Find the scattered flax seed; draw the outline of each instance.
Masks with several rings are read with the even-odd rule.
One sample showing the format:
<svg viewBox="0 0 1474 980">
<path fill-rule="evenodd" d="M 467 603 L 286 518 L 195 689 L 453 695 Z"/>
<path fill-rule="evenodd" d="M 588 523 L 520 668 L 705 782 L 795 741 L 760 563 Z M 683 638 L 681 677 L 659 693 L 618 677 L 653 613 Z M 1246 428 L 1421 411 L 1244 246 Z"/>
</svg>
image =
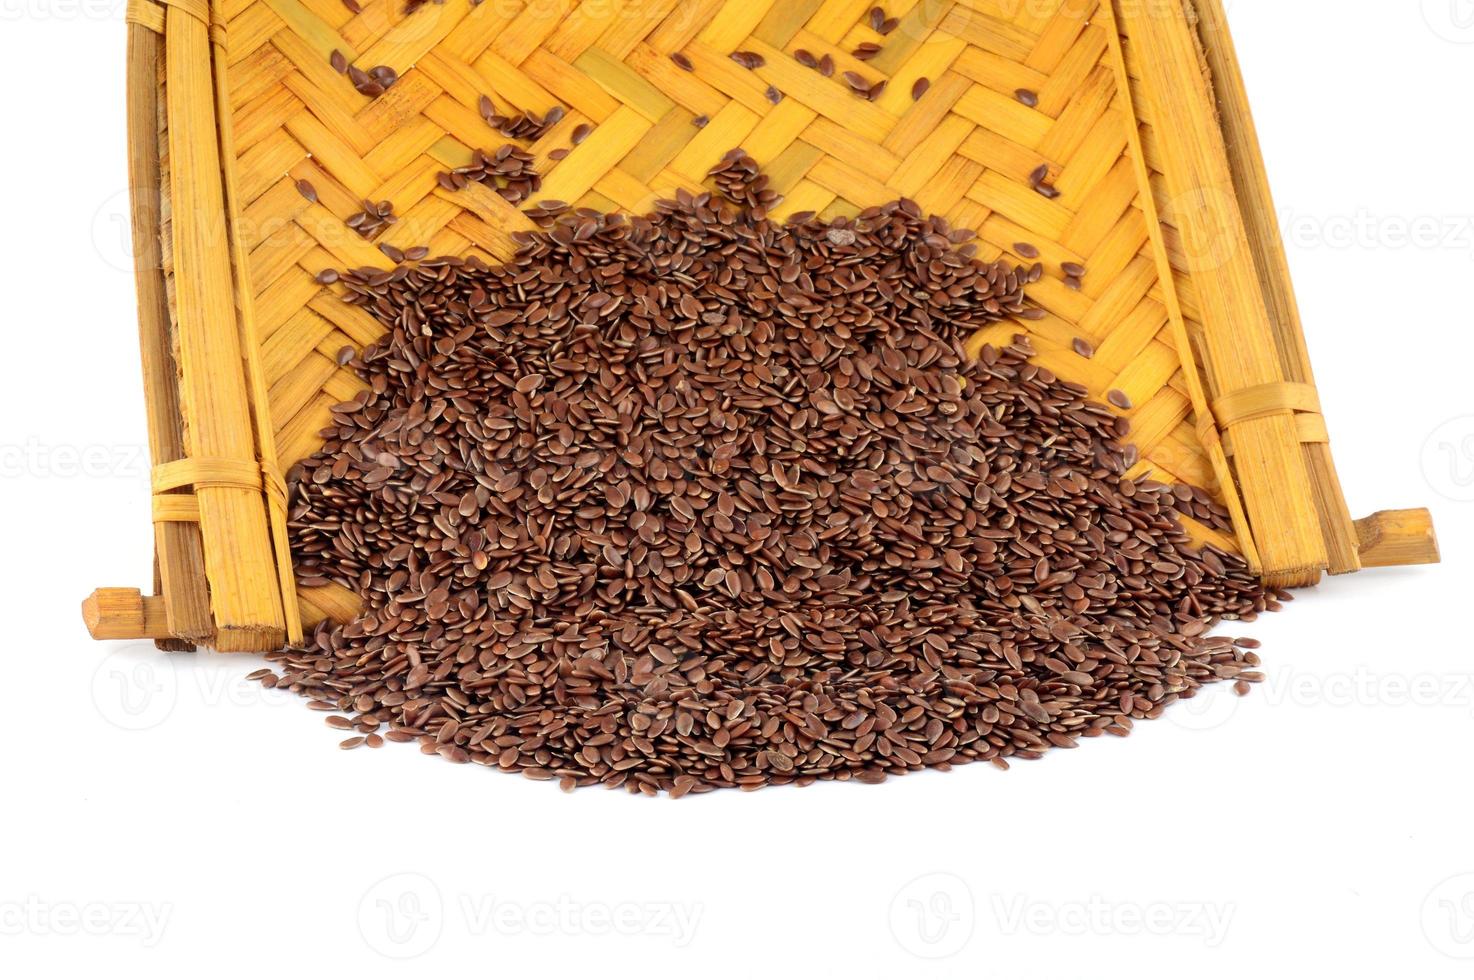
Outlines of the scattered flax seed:
<svg viewBox="0 0 1474 980">
<path fill-rule="evenodd" d="M 570 141 L 575 147 L 581 144 L 593 132 L 593 126 L 588 123 L 582 123 L 573 130 L 570 136 Z"/>
<path fill-rule="evenodd" d="M 335 269 L 327 269 L 320 272 L 314 277 L 314 281 L 320 285 L 330 285 L 338 281 L 340 277 L 339 272 Z"/>
<path fill-rule="evenodd" d="M 404 262 L 406 257 L 404 252 L 400 249 L 393 245 L 388 243 L 381 243 L 378 247 L 383 254 L 396 264 Z"/>
<path fill-rule="evenodd" d="M 1027 242 L 1018 242 L 1013 244 L 1013 249 L 1020 257 L 1031 260 L 1039 258 L 1040 252 L 1038 248 L 1032 244 Z"/>
<path fill-rule="evenodd" d="M 1048 163 L 1040 165 L 1028 175 L 1030 183 L 1036 186 L 1044 182 L 1048 177 L 1050 169 Z"/>
<path fill-rule="evenodd" d="M 731 60 L 737 63 L 741 66 L 750 70 L 762 67 L 766 64 L 766 59 L 761 55 L 755 52 L 747 51 L 738 51 L 731 54 Z"/>
<path fill-rule="evenodd" d="M 330 59 L 330 66 L 337 74 L 345 74 L 348 70 L 349 64 L 344 54 L 339 50 L 335 49 L 331 52 Z"/>
<path fill-rule="evenodd" d="M 765 92 L 765 98 L 771 103 L 776 106 L 783 101 L 784 96 L 782 92 L 774 86 L 770 85 Z"/>
<path fill-rule="evenodd" d="M 877 32 L 884 36 L 891 34 L 899 25 L 899 19 L 894 17 L 890 17 L 886 19 L 876 28 Z"/>
<path fill-rule="evenodd" d="M 364 744 L 371 749 L 376 749 L 382 747 L 384 743 L 384 737 L 376 733 L 372 733 L 365 736 Z"/>
<path fill-rule="evenodd" d="M 352 750 L 364 744 L 366 740 L 364 736 L 354 736 L 339 743 L 340 749 L 347 750 Z"/>
<path fill-rule="evenodd" d="M 383 65 L 378 65 L 366 72 L 354 66 L 349 66 L 348 73 L 351 82 L 359 93 L 369 98 L 377 98 L 397 83 L 399 76 L 393 68 Z"/>
<path fill-rule="evenodd" d="M 392 202 L 388 201 L 374 202 L 365 199 L 361 204 L 361 210 L 347 219 L 346 224 L 363 238 L 371 240 L 379 235 L 384 229 L 398 221 Z"/>
<path fill-rule="evenodd" d="M 357 0 L 341 0 L 342 6 L 352 14 L 357 15 L 361 13 L 362 9 Z"/>
<path fill-rule="evenodd" d="M 548 157 L 550 161 L 557 162 L 561 161 L 567 157 L 571 151 L 569 148 L 557 148 L 548 152 Z"/>
<path fill-rule="evenodd" d="M 1076 337 L 1072 342 L 1072 347 L 1075 353 L 1086 359 L 1090 359 L 1094 357 L 1095 353 L 1095 348 L 1086 339 Z"/>
<path fill-rule="evenodd" d="M 868 19 L 871 29 L 878 32 L 885 22 L 887 18 L 886 11 L 882 8 L 877 6 L 870 9 L 868 15 Z"/>
<path fill-rule="evenodd" d="M 873 58 L 882 51 L 882 46 L 873 42 L 867 42 L 861 44 L 852 52 L 852 56 L 861 61 L 867 61 Z"/>
<path fill-rule="evenodd" d="M 672 52 L 669 57 L 672 62 L 679 68 L 688 72 L 694 72 L 694 66 L 689 57 L 680 52 Z"/>
<path fill-rule="evenodd" d="M 479 110 L 484 120 L 496 131 L 507 138 L 530 141 L 539 140 L 567 115 L 563 106 L 554 106 L 541 116 L 533 112 L 516 111 L 510 116 L 499 113 L 490 99 L 483 95 L 479 101 Z"/>
<path fill-rule="evenodd" d="M 881 80 L 871 86 L 865 96 L 869 101 L 873 102 L 879 99 L 888 86 L 888 80 Z"/>
<path fill-rule="evenodd" d="M 542 187 L 542 178 L 535 168 L 535 159 L 531 153 L 514 144 L 506 144 L 493 152 L 481 150 L 474 151 L 471 164 L 437 176 L 440 186 L 448 191 L 462 190 L 472 182 L 482 183 L 494 189 L 507 202 L 515 205 L 527 200 Z"/>
<path fill-rule="evenodd" d="M 919 100 L 924 96 L 931 86 L 930 80 L 924 76 L 917 79 L 913 85 L 911 93 L 913 101 Z"/>
<path fill-rule="evenodd" d="M 1130 478 L 1129 421 L 1035 363 L 1025 337 L 966 356 L 961 346 L 981 328 L 1029 315 L 1024 267 L 979 260 L 970 236 L 906 200 L 869 208 L 850 218 L 779 224 L 767 216 L 777 195 L 751 157 L 737 149 L 709 174 L 719 194 L 681 192 L 642 217 L 574 209 L 545 230 L 515 234 L 518 251 L 502 266 L 472 256 L 342 272 L 341 296 L 385 331 L 348 362 L 366 389 L 333 408 L 321 451 L 292 468 L 289 536 L 300 582 L 349 587 L 363 602 L 351 622 L 320 624 L 303 647 L 269 656 L 281 688 L 339 709 L 348 735 L 420 744 L 420 753 L 560 784 L 679 795 L 836 779 L 872 784 L 922 769 L 1029 759 L 1131 729 L 1209 684 L 1260 681 L 1256 656 L 1207 633 L 1221 619 L 1250 619 L 1279 603 L 1235 557 L 1195 545 L 1176 517 L 1182 496 L 1172 487 Z"/>
<path fill-rule="evenodd" d="M 419 261 L 425 258 L 429 255 L 430 249 L 426 246 L 415 246 L 405 251 L 405 258 L 410 261 Z"/>
<path fill-rule="evenodd" d="M 1086 268 L 1081 264 L 1071 261 L 1066 261 L 1061 264 L 1061 269 L 1065 275 L 1077 278 L 1083 278 L 1086 274 Z"/>
<path fill-rule="evenodd" d="M 831 54 L 826 53 L 820 58 L 817 69 L 822 76 L 828 78 L 833 76 L 837 67 Z"/>
<path fill-rule="evenodd" d="M 1021 88 L 1015 91 L 1015 98 L 1022 104 L 1031 108 L 1036 108 L 1039 103 L 1039 95 L 1031 89 Z"/>
<path fill-rule="evenodd" d="M 1118 408 L 1124 410 L 1129 410 L 1133 408 L 1133 404 L 1130 398 L 1122 391 L 1118 389 L 1113 389 L 1106 394 L 1108 402 Z"/>
<path fill-rule="evenodd" d="M 305 199 L 311 203 L 317 203 L 319 199 L 317 192 L 313 184 L 305 179 L 300 179 L 295 182 L 296 191 Z"/>
<path fill-rule="evenodd" d="M 818 67 L 818 60 L 812 53 L 805 49 L 797 49 L 794 53 L 794 57 L 799 63 L 805 67 L 813 69 Z"/>
<path fill-rule="evenodd" d="M 698 129 L 704 129 L 710 122 L 710 118 L 706 115 L 698 115 L 693 120 L 693 125 Z"/>
<path fill-rule="evenodd" d="M 1065 286 L 1075 291 L 1079 291 L 1084 287 L 1082 282 L 1077 276 L 1067 276 L 1062 279 Z"/>
</svg>

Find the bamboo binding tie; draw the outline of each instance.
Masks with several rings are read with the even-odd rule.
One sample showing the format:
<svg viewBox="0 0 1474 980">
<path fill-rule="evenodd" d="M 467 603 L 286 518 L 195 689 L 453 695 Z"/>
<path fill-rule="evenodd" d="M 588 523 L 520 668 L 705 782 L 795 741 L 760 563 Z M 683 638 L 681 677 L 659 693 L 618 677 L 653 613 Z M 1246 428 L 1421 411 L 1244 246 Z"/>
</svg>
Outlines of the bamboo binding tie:
<svg viewBox="0 0 1474 980">
<path fill-rule="evenodd" d="M 1300 443 L 1329 443 L 1329 436 L 1316 388 L 1309 384 L 1285 381 L 1253 386 L 1221 396 L 1213 402 L 1213 411 L 1226 453 L 1233 455 L 1232 429 L 1238 423 L 1279 414 L 1291 414 L 1294 418 Z"/>
<path fill-rule="evenodd" d="M 152 483 L 154 522 L 198 520 L 198 508 L 194 494 L 181 494 L 172 492 L 186 487 L 203 488 L 215 487 L 234 488 L 265 492 L 270 508 L 284 511 L 287 504 L 288 491 L 284 480 L 274 467 L 262 462 L 209 458 L 188 458 L 157 465 L 152 470 Z"/>
</svg>

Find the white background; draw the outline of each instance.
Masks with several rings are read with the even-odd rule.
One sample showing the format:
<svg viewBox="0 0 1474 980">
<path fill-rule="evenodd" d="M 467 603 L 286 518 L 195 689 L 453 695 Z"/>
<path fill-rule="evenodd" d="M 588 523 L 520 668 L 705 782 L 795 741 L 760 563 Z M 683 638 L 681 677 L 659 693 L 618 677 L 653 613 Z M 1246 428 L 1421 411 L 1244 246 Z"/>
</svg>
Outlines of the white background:
<svg viewBox="0 0 1474 980">
<path fill-rule="evenodd" d="M 6 977 L 384 976 L 454 970 L 461 976 L 815 976 L 1000 979 L 1197 976 L 1469 977 L 1474 965 L 1474 834 L 1470 834 L 1474 696 L 1469 547 L 1474 540 L 1474 316 L 1474 133 L 1467 116 L 1474 79 L 1474 7 L 1466 0 L 1236 0 L 1230 10 L 1287 237 L 1321 391 L 1353 512 L 1427 504 L 1434 509 L 1447 561 L 1441 568 L 1368 573 L 1331 582 L 1257 625 L 1270 680 L 1245 701 L 1213 694 L 1122 741 L 1100 740 L 1005 774 L 980 766 L 887 782 L 658 801 L 593 790 L 566 797 L 551 785 L 422 759 L 411 746 L 343 754 L 318 713 L 241 681 L 260 661 L 211 655 L 165 659 L 145 644 L 94 645 L 82 631 L 76 605 L 94 586 L 148 583 L 150 546 L 141 399 L 126 229 L 123 0 L 0 0 L 0 64 L 6 65 L 0 169 L 5 348 L 0 415 L 5 670 L 0 688 L 0 971 Z"/>
</svg>

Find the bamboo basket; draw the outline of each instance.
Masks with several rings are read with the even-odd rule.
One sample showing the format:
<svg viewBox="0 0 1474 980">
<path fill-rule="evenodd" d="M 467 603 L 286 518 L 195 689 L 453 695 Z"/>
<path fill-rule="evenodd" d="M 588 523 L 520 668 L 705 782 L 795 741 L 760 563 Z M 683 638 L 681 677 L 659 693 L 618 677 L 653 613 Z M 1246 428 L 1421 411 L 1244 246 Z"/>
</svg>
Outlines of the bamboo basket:
<svg viewBox="0 0 1474 980">
<path fill-rule="evenodd" d="M 408 11 L 398 0 L 130 0 L 128 101 L 139 315 L 152 456 L 156 570 L 153 590 L 99 589 L 83 606 L 92 634 L 248 652 L 275 649 L 324 617 L 351 618 L 357 598 L 339 589 L 297 589 L 287 545 L 284 469 L 317 450 L 332 407 L 363 387 L 334 353 L 376 341 L 380 328 L 313 278 L 324 269 L 387 264 L 377 243 L 499 260 L 512 254 L 512 232 L 536 227 L 523 212 L 478 185 L 452 193 L 436 177 L 505 142 L 477 113 L 479 99 L 538 112 L 563 105 L 567 116 L 532 146 L 546 199 L 641 213 L 680 188 L 701 191 L 707 170 L 737 145 L 762 162 L 784 199 L 777 216 L 808 210 L 835 217 L 905 196 L 979 234 L 981 259 L 1011 255 L 1018 241 L 1037 245 L 1048 268 L 1075 261 L 1090 270 L 1078 292 L 1051 275 L 1029 290 L 1047 318 L 996 325 L 974 339 L 977 346 L 1029 333 L 1040 363 L 1096 395 L 1124 391 L 1140 459 L 1133 473 L 1207 488 L 1232 515 L 1232 533 L 1186 521 L 1197 538 L 1242 555 L 1272 585 L 1303 586 L 1362 567 L 1437 561 L 1437 547 L 1426 511 L 1394 511 L 1353 522 L 1337 479 L 1259 149 L 1220 0 L 888 0 L 889 32 L 874 30 L 868 0 L 450 0 Z M 335 50 L 364 70 L 387 64 L 401 77 L 384 95 L 368 99 L 329 64 Z M 344 224 L 364 201 L 392 200 L 399 221 L 372 244 Z M 874 103 L 852 96 L 839 78 L 849 69 L 890 84 Z M 793 58 L 797 49 L 834 57 L 836 76 L 828 79 Z M 1058 197 L 1037 194 L 1029 176 L 1044 164 Z M 593 133 L 564 157 L 572 130 L 587 122 Z M 766 63 L 749 71 L 729 55 L 755 51 Z M 883 49 L 863 63 L 851 53 L 866 41 Z M 1074 353 L 1076 337 L 1096 348 L 1092 359 Z M 316 187 L 316 202 L 297 192 L 299 179 Z"/>
</svg>

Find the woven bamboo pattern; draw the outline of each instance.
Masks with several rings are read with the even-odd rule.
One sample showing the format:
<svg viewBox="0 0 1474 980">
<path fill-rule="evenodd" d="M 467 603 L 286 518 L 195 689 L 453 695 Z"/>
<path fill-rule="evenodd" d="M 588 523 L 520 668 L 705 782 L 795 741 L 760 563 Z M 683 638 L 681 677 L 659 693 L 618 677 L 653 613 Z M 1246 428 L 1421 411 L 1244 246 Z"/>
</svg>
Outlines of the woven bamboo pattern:
<svg viewBox="0 0 1474 980">
<path fill-rule="evenodd" d="M 1034 245 L 1047 272 L 1029 296 L 1049 314 L 1043 320 L 997 325 L 975 339 L 977 346 L 1027 332 L 1042 366 L 1088 387 L 1095 397 L 1124 392 L 1140 458 L 1133 474 L 1208 488 L 1233 515 L 1233 529 L 1188 524 L 1199 539 L 1241 554 L 1280 584 L 1312 583 L 1323 570 L 1354 571 L 1367 533 L 1352 523 L 1336 480 L 1247 111 L 1217 0 L 1181 6 L 1086 0 L 890 0 L 879 32 L 868 0 L 452 0 L 406 9 L 404 0 L 135 0 L 129 12 L 135 34 L 174 37 L 176 22 L 210 27 L 226 204 L 215 230 L 239 250 L 233 271 L 248 390 L 238 402 L 257 413 L 257 470 L 231 486 L 269 491 L 277 473 L 318 449 L 332 406 L 357 394 L 362 382 L 336 363 L 339 350 L 374 343 L 381 328 L 314 279 L 322 270 L 388 264 L 379 244 L 501 260 L 513 252 L 513 233 L 538 227 L 521 209 L 547 198 L 597 210 L 643 212 L 680 189 L 702 192 L 707 171 L 730 149 L 740 146 L 763 164 L 784 199 L 774 213 L 842 216 L 904 196 L 978 234 L 980 258 L 1025 260 L 1017 244 Z M 477 111 L 484 96 L 505 114 L 563 107 L 567 114 L 529 149 L 543 190 L 516 207 L 483 185 L 447 191 L 436 177 L 508 142 Z M 329 64 L 334 51 L 359 68 L 392 67 L 399 80 L 372 99 Z M 370 242 L 347 226 L 365 202 L 391 201 L 398 221 Z M 304 592 L 303 617 L 349 614 L 352 598 Z M 164 501 L 161 526 L 199 518 L 207 489 L 196 485 L 198 504 Z M 179 251 L 163 248 L 175 322 L 189 317 L 178 302 Z M 889 84 L 874 102 L 853 95 L 843 73 Z M 178 181 L 167 122 L 161 168 L 165 199 Z M 799 51 L 834 59 L 834 77 L 824 77 L 794 56 Z M 1088 269 L 1078 290 L 1065 283 L 1064 262 Z M 1228 97 L 1215 88 L 1210 64 L 1231 81 Z M 760 56 L 754 69 L 731 59 L 736 51 Z M 866 43 L 881 49 L 867 60 L 853 54 Z M 1038 192 L 1039 167 L 1057 196 Z M 1232 126 L 1217 128 L 1219 99 Z M 163 72 L 175 84 L 174 48 Z M 1209 235 L 1209 218 L 1230 229 Z"/>
</svg>

